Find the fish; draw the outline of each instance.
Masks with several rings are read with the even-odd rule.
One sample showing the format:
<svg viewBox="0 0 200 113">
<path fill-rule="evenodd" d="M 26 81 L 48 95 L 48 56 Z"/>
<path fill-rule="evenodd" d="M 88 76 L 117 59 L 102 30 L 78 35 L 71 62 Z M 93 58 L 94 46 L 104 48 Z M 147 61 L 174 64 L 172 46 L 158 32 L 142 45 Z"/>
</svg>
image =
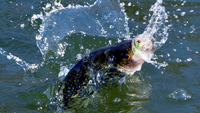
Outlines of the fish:
<svg viewBox="0 0 200 113">
<path fill-rule="evenodd" d="M 121 79 L 127 75 L 132 75 L 137 71 L 141 70 L 142 65 L 145 61 L 148 62 L 151 58 L 155 50 L 153 37 L 146 35 L 142 34 L 137 36 L 131 40 L 125 40 L 119 43 L 116 43 L 110 46 L 97 49 L 86 54 L 68 73 L 64 79 L 60 87 L 59 91 L 62 96 L 62 101 L 64 104 L 64 106 L 70 108 L 70 107 L 77 97 L 82 97 L 85 95 L 91 95 L 95 92 L 94 91 L 99 89 L 105 86 L 107 86 L 118 83 L 120 79 Z M 90 89 L 86 90 L 89 85 L 87 84 L 92 84 L 93 82 L 93 88 L 95 89 L 90 91 Z"/>
</svg>

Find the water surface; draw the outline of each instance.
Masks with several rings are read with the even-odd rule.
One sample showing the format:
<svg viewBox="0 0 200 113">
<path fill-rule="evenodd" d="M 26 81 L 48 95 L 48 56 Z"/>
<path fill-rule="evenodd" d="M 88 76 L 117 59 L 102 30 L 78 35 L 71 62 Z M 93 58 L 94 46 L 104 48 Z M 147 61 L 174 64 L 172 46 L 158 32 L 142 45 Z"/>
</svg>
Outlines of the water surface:
<svg viewBox="0 0 200 113">
<path fill-rule="evenodd" d="M 17 0 L 15 1 L 0 1 L 0 23 L 1 27 L 0 30 L 1 34 L 0 41 L 0 93 L 1 97 L 0 102 L 0 112 L 57 112 L 57 107 L 54 103 L 59 85 L 60 77 L 58 77 L 64 69 L 71 69 L 78 61 L 80 56 L 84 55 L 86 49 L 92 50 L 115 43 L 126 38 L 132 38 L 138 34 L 142 34 L 148 26 L 152 13 L 148 10 L 155 4 L 156 0 L 120 0 L 121 6 L 117 5 L 117 2 L 107 0 L 103 1 L 110 4 L 102 4 L 98 7 L 102 9 L 102 14 L 96 15 L 95 11 L 100 9 L 87 10 L 87 7 L 91 7 L 95 2 L 95 0 L 91 1 L 62 1 L 56 2 L 52 0 L 42 1 L 37 0 L 31 1 Z M 164 6 L 168 17 L 165 25 L 169 26 L 168 33 L 168 39 L 155 53 L 155 61 L 168 64 L 167 66 L 161 66 L 148 63 L 144 63 L 141 70 L 137 72 L 131 77 L 127 77 L 126 82 L 118 86 L 103 90 L 93 97 L 88 97 L 83 106 L 76 106 L 68 111 L 91 112 L 168 112 L 199 112 L 200 105 L 199 74 L 198 70 L 200 69 L 199 61 L 200 55 L 199 50 L 200 46 L 200 23 L 197 21 L 200 20 L 200 2 L 195 0 L 164 0 L 162 6 Z M 76 25 L 75 31 L 68 35 L 66 30 L 66 26 L 73 22 L 58 23 L 66 20 L 62 17 L 64 13 L 60 16 L 54 12 L 53 16 L 57 23 L 55 27 L 50 18 L 47 22 L 50 27 L 43 29 L 47 32 L 41 31 L 42 19 L 38 18 L 33 19 L 34 15 L 42 17 L 49 14 L 53 11 L 58 11 L 71 6 L 84 6 L 82 11 L 88 10 L 92 14 L 85 17 L 80 16 L 80 20 L 71 20 L 75 23 L 82 22 L 82 26 Z M 178 89 L 183 89 L 190 93 L 191 98 L 179 101 L 168 99 L 167 96 Z M 39 45 L 44 41 L 38 42 L 40 34 L 44 32 L 43 36 L 51 37 L 55 34 L 63 37 L 61 41 L 51 39 L 49 42 L 52 46 L 46 50 Z M 107 27 L 103 31 L 100 26 L 91 26 L 93 30 L 85 29 L 87 31 L 81 32 L 77 29 L 90 25 L 91 15 L 101 22 L 106 22 L 100 25 Z M 106 24 L 109 12 L 115 10 L 113 18 L 121 16 L 122 20 L 116 20 L 120 25 L 110 22 L 114 25 Z M 126 34 L 128 30 L 130 37 Z M 70 17 L 74 14 L 73 10 Z M 99 22 L 94 21 L 95 25 Z"/>
</svg>

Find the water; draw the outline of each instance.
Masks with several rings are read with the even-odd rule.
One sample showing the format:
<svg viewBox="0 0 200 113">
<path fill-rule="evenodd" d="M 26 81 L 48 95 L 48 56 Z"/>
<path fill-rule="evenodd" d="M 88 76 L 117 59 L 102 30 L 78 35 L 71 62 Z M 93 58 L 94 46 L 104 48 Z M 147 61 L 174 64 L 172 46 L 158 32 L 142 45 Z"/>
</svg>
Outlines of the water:
<svg viewBox="0 0 200 113">
<path fill-rule="evenodd" d="M 154 62 L 144 64 L 141 71 L 135 73 L 134 76 L 129 77 L 119 86 L 113 87 L 110 89 L 104 89 L 95 95 L 84 101 L 82 106 L 77 106 L 68 111 L 103 112 L 199 112 L 199 84 L 199 31 L 200 25 L 198 21 L 200 13 L 200 2 L 193 0 L 166 0 L 162 1 L 128 0 L 121 0 L 120 4 L 116 1 L 105 0 L 104 2 L 98 3 L 98 1 L 50 1 L 22 1 L 0 1 L 1 5 L 0 12 L 1 22 L 0 55 L 0 69 L 1 73 L 0 90 L 1 97 L 0 104 L 0 112 L 56 112 L 57 108 L 54 104 L 54 100 L 59 86 L 59 82 L 63 76 L 80 58 L 84 54 L 86 49 L 92 50 L 118 42 L 124 39 L 131 38 L 146 31 L 154 37 L 157 41 L 158 50 L 156 50 L 155 55 L 152 60 Z M 184 101 L 174 101 L 166 97 L 178 89 L 183 89 L 192 96 Z M 157 10 L 161 12 L 165 9 L 166 14 L 162 13 L 148 11 L 154 8 L 155 5 Z M 65 15 L 75 16 L 80 18 L 64 18 Z M 155 23 L 155 19 L 159 19 L 158 24 Z M 82 13 L 91 15 L 83 16 Z M 113 15 L 109 15 L 111 11 Z M 113 19 L 116 21 L 108 21 Z"/>
<path fill-rule="evenodd" d="M 186 100 L 191 98 L 191 95 L 187 93 L 188 92 L 183 89 L 178 89 L 176 90 L 172 93 L 168 95 L 168 98 L 171 99 L 179 101 L 180 100 Z"/>
</svg>

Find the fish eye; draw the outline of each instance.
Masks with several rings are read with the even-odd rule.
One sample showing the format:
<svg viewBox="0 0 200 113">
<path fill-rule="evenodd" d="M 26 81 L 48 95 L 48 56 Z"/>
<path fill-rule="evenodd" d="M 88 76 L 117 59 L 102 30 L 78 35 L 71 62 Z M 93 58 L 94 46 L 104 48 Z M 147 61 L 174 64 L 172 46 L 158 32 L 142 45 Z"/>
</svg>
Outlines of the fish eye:
<svg viewBox="0 0 200 113">
<path fill-rule="evenodd" d="M 127 53 L 121 53 L 120 56 L 122 60 L 129 60 L 130 59 L 130 55 Z"/>
<path fill-rule="evenodd" d="M 127 55 L 126 53 L 124 56 L 125 59 L 128 59 L 129 57 L 128 53 Z"/>
<path fill-rule="evenodd" d="M 124 54 L 123 60 L 124 59 L 125 60 L 129 60 L 130 59 L 130 55 L 128 54 Z"/>
</svg>

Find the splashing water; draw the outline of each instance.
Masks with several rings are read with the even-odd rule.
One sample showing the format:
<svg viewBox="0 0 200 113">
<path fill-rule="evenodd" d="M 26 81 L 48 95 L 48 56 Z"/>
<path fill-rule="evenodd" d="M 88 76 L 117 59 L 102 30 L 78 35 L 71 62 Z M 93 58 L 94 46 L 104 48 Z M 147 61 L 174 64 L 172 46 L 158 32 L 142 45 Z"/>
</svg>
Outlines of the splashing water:
<svg viewBox="0 0 200 113">
<path fill-rule="evenodd" d="M 168 19 L 167 13 L 165 11 L 165 7 L 161 6 L 163 2 L 162 0 L 157 0 L 157 2 L 153 5 L 152 6 L 149 10 L 150 11 L 154 12 L 153 13 L 150 20 L 148 25 L 143 33 L 135 37 L 143 40 L 154 40 L 154 48 L 158 49 L 159 48 L 166 42 L 168 38 L 168 34 L 167 32 L 169 28 L 169 27 L 165 25 L 165 22 L 167 22 L 167 17 Z M 167 62 L 159 63 L 156 61 L 151 60 L 153 54 L 150 53 L 146 54 L 144 52 L 139 55 L 142 56 L 146 62 L 150 63 L 154 65 L 159 68 L 161 67 L 165 67 L 169 64 L 165 63 Z"/>
<path fill-rule="evenodd" d="M 31 70 L 32 72 L 37 69 L 39 65 L 37 64 L 30 64 L 24 61 L 18 57 L 13 55 L 12 54 L 7 52 L 8 51 L 4 51 L 1 47 L 0 50 L 0 54 L 2 54 L 2 55 L 7 57 L 8 60 L 13 60 L 17 63 L 16 64 L 22 67 L 24 71 Z M 41 64 L 42 66 L 42 63 Z"/>
<path fill-rule="evenodd" d="M 165 24 L 166 21 L 167 23 L 167 17 L 168 19 L 167 13 L 165 11 L 165 7 L 161 6 L 161 5 L 163 1 L 161 0 L 157 0 L 157 2 L 151 7 L 149 11 L 153 11 L 153 13 L 151 19 L 150 18 L 149 23 L 144 32 L 144 33 L 148 33 L 146 34 L 153 36 L 155 40 L 154 45 L 155 43 L 154 47 L 157 48 L 161 47 L 167 40 L 168 35 L 167 30 L 168 32 L 168 28 Z"/>
<path fill-rule="evenodd" d="M 119 5 L 119 0 L 118 1 L 114 0 L 97 0 L 93 5 L 87 6 L 80 6 L 80 5 L 63 7 L 62 5 L 57 9 L 55 9 L 49 12 L 44 15 L 40 14 L 41 15 L 33 15 L 32 20 L 33 21 L 38 18 L 42 19 L 42 23 L 40 26 L 39 33 L 36 37 L 37 45 L 41 52 L 44 58 L 46 57 L 46 53 L 50 50 L 54 52 L 57 55 L 62 57 L 65 53 L 65 48 L 70 41 L 71 40 L 67 40 L 66 44 L 60 41 L 65 37 L 63 36 L 68 36 L 74 33 L 79 33 L 86 34 L 92 36 L 114 37 L 122 37 L 129 38 L 127 35 L 128 30 L 128 25 L 127 21 L 128 19 L 125 12 L 124 11 L 123 5 Z"/>
<path fill-rule="evenodd" d="M 57 55 L 63 57 L 65 53 L 65 47 L 72 41 L 68 40 L 66 42 L 62 42 L 64 36 L 68 36 L 74 33 L 79 33 L 86 34 L 92 36 L 115 37 L 119 37 L 130 38 L 128 34 L 129 34 L 128 22 L 128 18 L 124 8 L 124 3 L 120 3 L 119 1 L 110 0 L 112 1 L 107 0 L 101 1 L 103 0 L 97 0 L 93 5 L 87 6 L 82 6 L 78 5 L 74 6 L 70 5 L 66 7 L 63 7 L 62 4 L 56 3 L 58 7 L 57 9 L 55 8 L 51 11 L 45 14 L 33 15 L 32 20 L 33 21 L 38 18 L 42 19 L 42 23 L 40 26 L 39 33 L 36 37 L 37 45 L 41 52 L 44 58 L 46 57 L 46 53 L 50 50 L 54 52 Z M 161 47 L 166 41 L 168 36 L 167 32 L 168 28 L 165 24 L 167 20 L 167 15 L 165 11 L 165 8 L 161 5 L 163 1 L 162 0 L 158 0 L 150 9 L 153 13 L 150 20 L 148 25 L 145 30 L 140 36 L 143 35 L 144 40 L 149 40 L 147 39 L 153 37 L 154 41 L 154 47 L 157 48 Z M 159 67 L 163 66 L 167 66 L 167 63 L 158 63 L 155 61 L 147 61 Z M 152 57 L 152 55 L 147 56 Z"/>
<path fill-rule="evenodd" d="M 192 97 L 186 90 L 182 89 L 178 89 L 176 90 L 172 93 L 168 95 L 169 100 L 170 99 L 179 101 L 180 100 L 186 100 L 191 98 Z"/>
<path fill-rule="evenodd" d="M 86 34 L 91 36 L 110 37 L 121 37 L 129 39 L 130 38 L 129 33 L 128 21 L 129 19 L 125 11 L 124 4 L 119 2 L 119 0 L 98 0 L 93 4 L 88 6 L 84 5 L 85 6 L 77 5 L 75 6 L 69 5 L 66 7 L 63 6 L 60 1 L 58 2 L 55 1 L 54 4 L 47 4 L 43 9 L 45 14 L 42 13 L 38 14 L 34 14 L 31 19 L 32 25 L 36 19 L 42 19 L 42 23 L 40 26 L 38 35 L 36 35 L 36 43 L 43 57 L 44 60 L 48 51 L 52 51 L 58 56 L 64 57 L 65 52 L 65 48 L 74 40 L 66 39 L 64 42 L 63 39 L 70 35 L 75 33 L 79 33 Z M 167 15 L 165 12 L 165 8 L 161 5 L 163 1 L 162 0 L 158 0 L 150 9 L 153 13 L 150 20 L 148 25 L 145 30 L 140 36 L 143 36 L 144 40 L 150 37 L 153 37 L 155 41 L 154 46 L 157 48 L 161 47 L 166 41 L 168 36 L 167 32 L 168 28 L 165 24 L 167 20 Z M 12 59 L 26 71 L 29 70 L 34 71 L 38 69 L 38 67 L 43 65 L 43 61 L 41 64 L 30 64 L 24 61 L 18 57 L 11 54 L 7 52 L 0 48 L 0 54 L 7 56 L 7 59 L 10 60 Z M 163 67 L 167 66 L 167 63 L 157 63 L 157 61 L 150 61 L 148 62 L 159 67 L 163 66 Z"/>
</svg>

